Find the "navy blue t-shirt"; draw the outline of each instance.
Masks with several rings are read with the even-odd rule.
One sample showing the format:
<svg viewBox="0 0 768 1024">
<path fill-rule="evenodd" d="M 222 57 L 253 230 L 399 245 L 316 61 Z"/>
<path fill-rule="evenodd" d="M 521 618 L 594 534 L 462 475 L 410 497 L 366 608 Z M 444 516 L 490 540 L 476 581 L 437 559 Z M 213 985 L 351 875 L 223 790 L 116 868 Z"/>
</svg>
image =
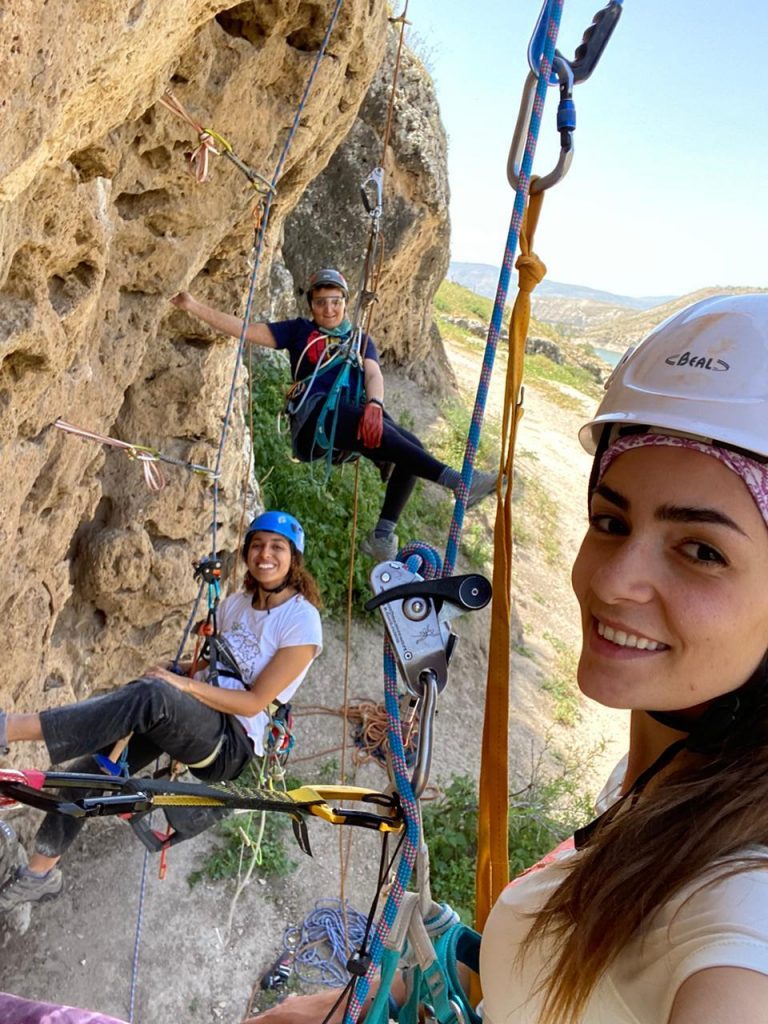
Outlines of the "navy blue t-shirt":
<svg viewBox="0 0 768 1024">
<path fill-rule="evenodd" d="M 296 381 L 310 377 L 327 345 L 332 344 L 336 339 L 327 336 L 321 332 L 313 321 L 302 318 L 267 323 L 276 343 L 277 350 L 286 350 L 289 356 L 292 378 Z M 323 395 L 329 392 L 339 371 L 339 363 L 318 374 L 312 385 L 312 394 Z M 369 336 L 365 334 L 363 358 L 379 361 L 375 344 Z"/>
</svg>

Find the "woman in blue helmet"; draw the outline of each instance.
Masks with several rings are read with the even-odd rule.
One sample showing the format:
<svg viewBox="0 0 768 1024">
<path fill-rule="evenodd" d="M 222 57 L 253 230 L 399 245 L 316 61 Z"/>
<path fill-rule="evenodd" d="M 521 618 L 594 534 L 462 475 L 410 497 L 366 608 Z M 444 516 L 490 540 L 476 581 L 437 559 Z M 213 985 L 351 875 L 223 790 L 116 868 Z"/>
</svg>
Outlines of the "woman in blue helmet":
<svg viewBox="0 0 768 1024">
<path fill-rule="evenodd" d="M 242 589 L 226 598 L 217 609 L 218 632 L 232 657 L 218 666 L 218 686 L 207 684 L 204 671 L 192 677 L 157 666 L 150 669 L 144 677 L 105 695 L 70 705 L 29 714 L 0 714 L 0 754 L 6 753 L 10 742 L 44 741 L 54 764 L 80 758 L 74 770 L 93 772 L 93 753 L 109 753 L 118 740 L 130 734 L 127 754 L 129 771 L 133 774 L 164 753 L 187 765 L 201 779 L 211 782 L 236 778 L 254 756 L 263 754 L 270 703 L 288 703 L 323 647 L 317 584 L 304 565 L 304 532 L 299 522 L 286 512 L 268 511 L 252 520 L 241 551 L 247 569 Z M 58 861 L 80 830 L 81 820 L 49 813 L 38 832 L 29 864 L 0 888 L 0 915 L 22 903 L 57 896 L 62 884 Z"/>
<path fill-rule="evenodd" d="M 360 366 L 352 369 L 363 378 L 359 381 L 364 398 L 362 407 L 350 397 L 341 395 L 333 415 L 335 421 L 333 449 L 361 454 L 378 466 L 387 484 L 379 520 L 360 546 L 363 553 L 382 561 L 396 557 L 398 546 L 396 525 L 419 477 L 457 492 L 461 474 L 427 452 L 419 438 L 396 423 L 384 409 L 384 381 L 374 340 L 365 335 Z M 288 408 L 295 456 L 306 462 L 326 456 L 317 442 L 319 424 L 325 421 L 326 402 L 339 373 L 339 363 L 329 360 L 335 341 L 346 341 L 354 330 L 345 313 L 350 290 L 344 277 L 338 270 L 327 268 L 315 272 L 309 279 L 306 293 L 312 319 L 302 317 L 278 322 L 249 324 L 246 340 L 262 347 L 285 350 L 289 356 L 294 386 Z M 199 302 L 189 292 L 181 292 L 171 299 L 172 304 L 195 315 L 217 331 L 240 338 L 244 321 Z M 495 489 L 496 473 L 475 471 L 466 504 L 471 508 Z"/>
</svg>

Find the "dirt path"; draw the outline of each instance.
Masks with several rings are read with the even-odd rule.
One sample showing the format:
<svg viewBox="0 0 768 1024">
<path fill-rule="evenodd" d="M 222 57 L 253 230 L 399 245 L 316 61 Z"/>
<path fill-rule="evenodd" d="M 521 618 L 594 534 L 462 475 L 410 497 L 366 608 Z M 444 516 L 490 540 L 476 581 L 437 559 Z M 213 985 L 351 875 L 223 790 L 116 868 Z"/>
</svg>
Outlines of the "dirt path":
<svg viewBox="0 0 768 1024">
<path fill-rule="evenodd" d="M 315 855 L 311 860 L 295 850 L 296 870 L 288 878 L 269 885 L 257 878 L 240 897 L 230 940 L 223 935 L 233 894 L 231 884 L 201 884 L 191 891 L 186 878 L 215 840 L 208 834 L 172 850 L 167 880 L 157 880 L 157 859 L 150 859 L 134 1020 L 143 1024 L 237 1022 L 241 1018 L 254 982 L 275 958 L 287 923 L 300 921 L 319 897 L 339 895 L 339 832 L 319 822 L 309 827 Z M 552 724 L 554 704 L 542 684 L 556 673 L 564 652 L 575 652 L 579 641 L 578 621 L 567 573 L 583 527 L 588 459 L 577 444 L 576 431 L 593 404 L 570 395 L 567 409 L 530 383 L 518 442 L 528 539 L 516 548 L 516 607 L 524 629 L 523 641 L 513 656 L 510 774 L 517 780 L 528 778 L 532 758 L 545 742 L 564 751 L 591 750 L 606 741 L 596 774 L 618 759 L 625 716 L 581 706 L 580 719 L 572 726 Z M 132 955 L 143 850 L 121 823 L 93 822 L 67 857 L 65 891 L 56 902 L 35 908 L 27 934 L 0 933 L 0 989 L 25 996 L 86 1006 L 127 1019 Z M 433 779 L 446 780 L 454 773 L 477 773 L 486 654 L 487 614 L 458 620 L 461 639 L 437 720 Z M 294 763 L 293 770 L 308 779 L 319 764 L 338 771 L 341 720 L 333 715 L 299 715 L 297 754 L 312 759 Z M 300 694 L 302 704 L 339 708 L 343 698 L 344 637 L 340 625 L 326 626 L 326 650 Z M 381 629 L 356 625 L 351 648 L 351 696 L 381 697 Z M 345 892 L 355 906 L 364 911 L 372 894 L 378 845 L 374 834 L 354 834 Z M 421 433 L 437 420 L 438 411 L 409 381 L 394 376 L 389 382 L 390 406 L 410 410 Z M 476 357 L 454 346 L 448 350 L 459 380 L 476 379 Z M 370 764 L 357 771 L 354 781 L 379 788 L 387 784 L 382 770 Z M 491 418 L 501 409 L 501 367 L 489 402 Z M 549 554 L 535 538 L 541 533 L 537 518 L 549 519 Z M 478 513 L 490 529 L 490 511 Z M 9 819 L 18 826 L 24 819 L 17 814 Z"/>
</svg>

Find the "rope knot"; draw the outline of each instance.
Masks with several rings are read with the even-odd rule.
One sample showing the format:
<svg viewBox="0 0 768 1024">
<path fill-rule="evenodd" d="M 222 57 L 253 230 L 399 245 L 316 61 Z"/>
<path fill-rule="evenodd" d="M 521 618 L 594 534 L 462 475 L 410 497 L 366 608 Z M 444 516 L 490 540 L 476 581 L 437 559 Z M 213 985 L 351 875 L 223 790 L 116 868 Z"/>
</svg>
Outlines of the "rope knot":
<svg viewBox="0 0 768 1024">
<path fill-rule="evenodd" d="M 546 266 L 540 258 L 534 253 L 522 254 L 517 258 L 515 266 L 519 273 L 519 290 L 529 293 L 532 293 L 537 286 L 545 277 L 547 270 Z"/>
</svg>

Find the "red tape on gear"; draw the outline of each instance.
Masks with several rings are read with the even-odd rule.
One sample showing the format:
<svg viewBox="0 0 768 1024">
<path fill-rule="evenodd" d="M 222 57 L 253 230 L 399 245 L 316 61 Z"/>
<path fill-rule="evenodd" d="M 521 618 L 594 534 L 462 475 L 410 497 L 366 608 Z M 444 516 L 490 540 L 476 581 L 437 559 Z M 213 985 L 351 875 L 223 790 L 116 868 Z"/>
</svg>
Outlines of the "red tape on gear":
<svg viewBox="0 0 768 1024">
<path fill-rule="evenodd" d="M 46 780 L 46 773 L 38 770 L 28 770 L 4 769 L 0 768 L 0 783 L 7 782 L 26 785 L 38 790 L 42 789 Z"/>
</svg>

